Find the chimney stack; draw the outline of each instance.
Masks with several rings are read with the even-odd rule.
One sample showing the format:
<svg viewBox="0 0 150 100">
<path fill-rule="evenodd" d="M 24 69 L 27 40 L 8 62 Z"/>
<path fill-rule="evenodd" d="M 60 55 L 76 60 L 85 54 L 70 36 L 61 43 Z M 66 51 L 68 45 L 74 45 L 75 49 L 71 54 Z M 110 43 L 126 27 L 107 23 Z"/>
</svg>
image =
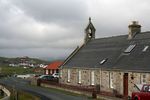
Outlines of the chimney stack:
<svg viewBox="0 0 150 100">
<path fill-rule="evenodd" d="M 138 24 L 138 21 L 132 21 L 132 23 L 127 27 L 129 28 L 128 39 L 132 39 L 135 35 L 141 32 L 141 25 Z"/>
</svg>

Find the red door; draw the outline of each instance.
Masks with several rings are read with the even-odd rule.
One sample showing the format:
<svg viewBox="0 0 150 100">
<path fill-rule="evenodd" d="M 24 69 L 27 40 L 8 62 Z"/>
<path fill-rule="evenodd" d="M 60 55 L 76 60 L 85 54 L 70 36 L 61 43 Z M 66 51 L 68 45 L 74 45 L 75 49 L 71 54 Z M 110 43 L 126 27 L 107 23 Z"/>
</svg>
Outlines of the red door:
<svg viewBox="0 0 150 100">
<path fill-rule="evenodd" d="M 128 73 L 124 73 L 123 80 L 123 89 L 124 91 L 123 92 L 125 97 L 129 96 L 128 95 Z"/>
</svg>

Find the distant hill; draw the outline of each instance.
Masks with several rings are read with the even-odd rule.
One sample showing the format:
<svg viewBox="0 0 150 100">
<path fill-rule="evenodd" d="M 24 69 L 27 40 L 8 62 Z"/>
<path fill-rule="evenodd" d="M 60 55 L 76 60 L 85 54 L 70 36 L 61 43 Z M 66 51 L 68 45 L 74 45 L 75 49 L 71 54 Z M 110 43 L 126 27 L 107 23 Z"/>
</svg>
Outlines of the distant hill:
<svg viewBox="0 0 150 100">
<path fill-rule="evenodd" d="M 24 57 L 20 57 L 12 58 L 0 57 L 0 65 L 4 65 L 13 64 L 11 63 L 16 64 L 23 62 L 26 62 L 34 64 L 47 64 L 50 62 L 48 61 L 47 61 L 35 58 L 31 58 L 26 56 Z"/>
<path fill-rule="evenodd" d="M 39 58 L 45 61 L 50 61 L 48 62 L 57 61 L 63 61 L 68 57 L 64 57 L 54 58 L 50 57 L 52 58 L 48 57 L 41 57 L 43 58 Z"/>
</svg>

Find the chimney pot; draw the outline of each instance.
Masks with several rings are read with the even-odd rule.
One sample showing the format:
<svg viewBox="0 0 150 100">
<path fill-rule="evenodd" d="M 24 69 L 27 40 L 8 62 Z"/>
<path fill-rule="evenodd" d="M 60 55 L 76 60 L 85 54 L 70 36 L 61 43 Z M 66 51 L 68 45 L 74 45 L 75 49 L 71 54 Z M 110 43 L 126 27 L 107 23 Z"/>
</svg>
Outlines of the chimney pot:
<svg viewBox="0 0 150 100">
<path fill-rule="evenodd" d="M 138 21 L 132 21 L 131 25 L 130 23 L 128 27 L 129 28 L 128 39 L 132 39 L 135 35 L 141 32 L 141 25 L 138 24 Z"/>
<path fill-rule="evenodd" d="M 130 25 L 138 25 L 138 21 L 132 21 L 132 24 Z"/>
</svg>

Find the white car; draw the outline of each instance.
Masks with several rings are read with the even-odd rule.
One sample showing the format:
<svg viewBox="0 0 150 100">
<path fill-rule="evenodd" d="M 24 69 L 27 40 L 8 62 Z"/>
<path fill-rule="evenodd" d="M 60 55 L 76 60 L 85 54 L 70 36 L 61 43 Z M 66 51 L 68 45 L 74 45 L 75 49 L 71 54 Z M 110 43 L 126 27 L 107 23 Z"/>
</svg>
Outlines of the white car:
<svg viewBox="0 0 150 100">
<path fill-rule="evenodd" d="M 28 74 L 24 75 L 18 75 L 15 77 L 19 78 L 26 79 L 30 77 L 30 75 Z"/>
<path fill-rule="evenodd" d="M 52 76 L 55 77 L 59 78 L 59 73 L 53 73 Z"/>
<path fill-rule="evenodd" d="M 16 75 L 16 77 L 24 79 L 31 78 L 35 76 L 35 74 L 26 74 L 24 75 Z"/>
</svg>

